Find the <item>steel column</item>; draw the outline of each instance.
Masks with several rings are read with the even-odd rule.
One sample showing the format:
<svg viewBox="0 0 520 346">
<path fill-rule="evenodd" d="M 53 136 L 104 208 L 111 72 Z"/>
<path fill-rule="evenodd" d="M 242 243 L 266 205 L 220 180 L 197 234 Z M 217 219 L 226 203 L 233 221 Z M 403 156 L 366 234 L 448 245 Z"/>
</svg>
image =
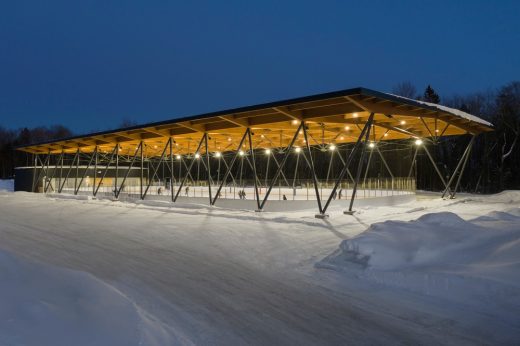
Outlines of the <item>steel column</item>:
<svg viewBox="0 0 520 346">
<path fill-rule="evenodd" d="M 45 166 L 46 164 L 50 159 L 50 150 L 46 157 L 45 161 L 42 162 L 40 158 L 40 162 L 42 163 L 42 167 L 41 170 L 38 175 L 36 181 L 35 181 L 32 189 L 34 193 L 35 188 L 39 181 L 41 179 L 43 174 L 45 170 Z M 39 158 L 37 155 L 37 159 Z M 45 184 L 44 185 L 45 187 Z"/>
<path fill-rule="evenodd" d="M 208 143 L 208 136 L 206 132 L 204 135 L 205 149 L 206 161 L 207 165 L 206 169 L 207 173 L 207 178 L 208 188 L 209 198 L 210 206 L 212 201 L 211 184 L 211 176 L 210 161 Z"/>
<path fill-rule="evenodd" d="M 243 166 L 244 158 L 245 157 L 241 156 L 240 161 L 239 179 L 239 183 L 240 187 L 243 187 L 242 181 L 243 177 Z"/>
<path fill-rule="evenodd" d="M 292 186 L 294 192 L 296 181 L 298 171 L 299 161 L 300 156 L 299 153 L 297 153 L 296 162 L 295 168 L 293 176 L 293 181 Z M 294 197 L 294 194 L 293 195 Z"/>
<path fill-rule="evenodd" d="M 220 194 L 220 192 L 228 177 L 229 176 L 239 154 L 238 154 L 244 142 L 246 137 L 250 130 L 248 127 L 242 137 L 240 142 L 231 162 L 230 161 L 229 167 L 227 164 L 224 159 L 224 162 L 227 167 L 227 169 L 225 174 L 221 182 L 220 183 L 216 193 L 210 205 L 214 205 Z"/>
<path fill-rule="evenodd" d="M 121 144 L 117 143 L 116 148 L 116 161 L 114 184 L 114 197 L 118 198 L 117 197 L 116 194 L 118 190 L 118 179 L 119 161 L 119 155 L 120 145 Z"/>
<path fill-rule="evenodd" d="M 302 121 L 297 129 L 291 141 L 286 153 L 273 178 L 266 193 L 262 202 L 260 206 L 260 210 L 263 210 L 263 208 L 269 196 L 271 191 L 279 176 L 281 171 L 285 165 L 286 162 L 290 154 L 294 144 L 298 136 L 303 124 L 303 122 Z"/>
<path fill-rule="evenodd" d="M 186 176 L 188 176 L 191 180 L 194 185 L 195 185 L 195 180 L 192 175 L 190 171 L 191 171 L 191 170 L 186 163 L 185 160 L 181 160 L 182 166 L 183 164 L 185 168 L 187 172 L 186 171 Z"/>
<path fill-rule="evenodd" d="M 371 162 L 374 149 L 375 148 L 371 148 L 368 159 L 367 166 L 365 172 L 363 183 L 364 185 L 366 182 L 366 181 L 370 167 Z"/>
<path fill-rule="evenodd" d="M 269 153 L 267 157 L 267 164 L 265 176 L 264 183 L 265 186 L 267 186 L 267 182 L 268 178 L 270 158 L 272 153 L 271 152 L 270 150 Z"/>
<path fill-rule="evenodd" d="M 38 154 L 32 154 L 33 156 L 34 161 L 33 164 L 32 181 L 32 187 L 31 192 L 34 192 L 35 181 L 36 175 L 36 167 L 38 159 Z"/>
<path fill-rule="evenodd" d="M 250 167 L 253 172 L 257 170 L 256 169 L 251 162 L 247 156 L 246 154 L 244 157 L 244 158 L 246 161 L 249 167 Z M 255 179 L 258 185 L 261 185 L 260 179 L 255 175 Z"/>
<path fill-rule="evenodd" d="M 62 175 L 63 171 L 64 155 L 65 155 L 63 150 L 62 148 L 62 153 L 60 165 L 60 169 L 59 182 L 58 189 L 59 187 L 60 185 L 61 187 Z"/>
<path fill-rule="evenodd" d="M 78 159 L 79 155 L 79 148 L 76 152 L 75 156 L 74 156 L 73 160 L 70 165 L 66 175 L 63 181 L 61 186 L 60 187 L 58 192 L 61 193 L 65 184 L 66 183 L 72 169 L 76 160 Z"/>
<path fill-rule="evenodd" d="M 358 168 L 356 174 L 356 180 L 354 183 L 351 199 L 348 212 L 352 213 L 353 204 L 354 202 L 357 191 L 357 186 L 358 186 L 361 173 L 364 159 L 366 151 L 367 144 L 372 126 L 372 120 L 369 120 L 370 124 L 367 129 L 361 153 L 360 159 L 358 164 Z M 373 114 L 372 112 L 371 117 L 373 119 Z"/>
<path fill-rule="evenodd" d="M 408 178 L 410 178 L 413 170 L 414 164 L 416 161 L 417 153 L 418 155 L 419 146 L 416 146 L 416 150 L 415 150 L 413 158 L 411 164 L 410 169 L 408 174 Z"/>
<path fill-rule="evenodd" d="M 92 155 L 88 163 L 86 168 L 83 173 L 79 183 L 77 187 L 74 192 L 75 196 L 78 193 L 81 186 L 86 175 L 87 171 L 92 163 L 93 159 L 94 161 L 95 154 L 97 150 L 97 148 L 96 146 L 95 150 Z"/>
<path fill-rule="evenodd" d="M 37 175 L 35 180 L 33 182 L 32 191 L 35 192 L 36 188 L 37 185 L 43 171 L 44 164 L 40 157 L 39 158 L 39 154 L 37 154 L 35 158 L 35 172 L 37 166 L 40 170 Z M 40 169 L 39 167 L 41 162 L 42 168 Z M 45 162 L 47 159 L 47 155 L 45 158 Z"/>
<path fill-rule="evenodd" d="M 454 172 L 450 178 L 450 179 L 446 188 L 443 193 L 441 198 L 445 198 L 444 197 L 448 189 L 451 185 L 459 169 L 460 167 L 461 168 L 455 188 L 455 190 L 450 193 L 450 198 L 454 198 L 457 189 L 460 183 L 460 181 L 470 154 L 474 141 L 476 137 L 477 136 L 473 135 L 470 141 L 456 167 Z M 461 163 L 462 165 L 462 169 L 461 167 Z"/>
<path fill-rule="evenodd" d="M 337 151 L 337 154 L 340 159 L 340 160 L 344 166 L 346 163 L 345 161 L 339 152 L 339 148 Z M 347 173 L 349 177 L 352 181 L 353 182 L 354 182 L 354 178 L 351 173 L 349 169 L 347 167 Z M 336 152 L 336 150 L 333 151 Z"/>
<path fill-rule="evenodd" d="M 475 137 L 475 135 L 474 135 L 471 142 L 464 162 L 461 168 L 454 190 L 453 190 L 450 198 L 452 199 L 455 198 L 455 193 L 456 195 L 463 173 L 464 173 L 467 162 L 470 156 L 471 150 L 473 145 L 473 141 Z"/>
<path fill-rule="evenodd" d="M 142 140 L 139 145 L 136 149 L 131 162 L 127 170 L 126 171 L 120 186 L 119 189 L 116 188 L 115 196 L 116 200 L 119 196 L 123 188 L 127 178 L 134 164 L 138 154 L 141 149 L 142 144 Z"/>
<path fill-rule="evenodd" d="M 436 164 L 434 160 L 426 146 L 424 144 L 424 149 L 427 154 L 428 157 L 441 180 L 445 187 L 447 191 L 451 191 L 449 190 L 449 186 L 446 182 L 442 174 Z"/>
<path fill-rule="evenodd" d="M 277 159 L 276 158 L 274 151 L 273 150 L 272 155 L 273 159 L 278 169 L 280 168 L 280 165 Z M 287 185 L 287 186 L 291 186 L 290 185 L 286 176 L 282 170 L 280 173 L 282 177 Z"/>
<path fill-rule="evenodd" d="M 222 157 L 222 161 L 224 164 L 226 168 L 226 170 L 229 170 L 230 169 L 229 166 L 226 161 L 223 155 Z M 230 170 L 229 175 L 231 178 L 235 186 L 236 185 L 237 185 L 235 178 Z"/>
<path fill-rule="evenodd" d="M 333 160 L 334 156 L 334 152 L 335 150 L 331 152 L 331 158 L 329 162 L 327 173 L 326 180 L 326 185 L 328 185 L 329 178 L 330 176 L 330 172 L 332 168 Z M 306 140 L 307 142 L 307 139 Z"/>
<path fill-rule="evenodd" d="M 176 194 L 174 200 L 173 198 L 173 202 L 177 202 L 176 201 L 181 190 L 188 176 L 188 173 L 183 179 Z M 194 155 L 199 152 L 200 148 L 201 148 L 204 138 L 203 136 L 200 141 Z M 188 172 L 190 172 L 193 165 L 196 160 L 194 156 L 189 167 Z"/>
<path fill-rule="evenodd" d="M 341 181 L 344 177 L 347 172 L 351 162 L 361 142 L 363 137 L 368 132 L 367 130 L 371 125 L 374 117 L 374 113 L 371 113 L 357 140 L 344 165 L 341 171 L 339 176 L 336 181 L 332 191 L 328 198 L 326 203 L 323 208 L 321 215 L 324 216 L 327 209 L 330 204 L 332 198 L 338 187 Z"/>
<path fill-rule="evenodd" d="M 54 179 L 54 175 L 55 176 L 58 169 L 58 165 L 63 156 L 63 151 L 60 155 L 59 159 L 57 160 L 55 164 L 55 168 L 51 177 L 49 180 L 48 184 L 45 187 L 44 192 L 46 193 L 49 187 L 53 185 L 51 185 L 51 180 Z"/>
<path fill-rule="evenodd" d="M 94 195 L 96 185 L 97 177 L 98 158 L 98 146 L 96 145 L 95 149 L 95 153 L 94 158 L 95 156 L 94 173 L 94 178 L 92 186 L 92 194 Z"/>
<path fill-rule="evenodd" d="M 180 161 L 179 164 L 179 182 L 181 181 L 182 177 L 182 169 L 183 163 L 182 165 L 183 161 L 182 156 L 180 156 L 179 161 Z M 173 198 L 172 199 L 173 201 Z"/>
<path fill-rule="evenodd" d="M 218 158 L 217 176 L 217 186 L 220 182 L 220 176 L 221 164 L 221 160 L 222 154 L 220 154 L 220 156 Z"/>
<path fill-rule="evenodd" d="M 317 200 L 319 210 L 320 214 L 323 212 L 320 194 L 319 193 L 318 180 L 316 174 L 314 163 L 312 156 L 311 150 L 308 139 L 307 130 L 304 122 L 302 122 L 303 124 L 303 132 L 306 146 L 309 156 L 309 160 L 306 160 L 308 165 L 311 170 L 313 179 L 313 183 Z"/>
<path fill-rule="evenodd" d="M 99 182 L 100 183 L 98 183 L 93 195 L 96 196 L 103 181 L 107 173 L 109 167 L 112 161 L 118 145 L 116 145 L 112 151 L 108 162 L 103 173 Z"/>
<path fill-rule="evenodd" d="M 254 178 L 254 184 L 255 192 L 256 196 L 257 206 L 260 210 L 260 198 L 259 193 L 257 180 L 258 180 L 254 153 L 252 139 L 251 131 L 249 128 L 247 132 L 248 136 L 249 146 L 251 154 Z"/>
<path fill-rule="evenodd" d="M 143 194 L 143 189 L 144 171 L 144 145 L 142 141 L 139 143 L 141 144 L 140 151 L 140 193 L 140 198 Z"/>
<path fill-rule="evenodd" d="M 173 136 L 170 141 L 169 151 L 170 157 L 170 191 L 171 199 L 173 202 L 173 197 L 174 171 L 174 167 L 173 148 Z"/>
<path fill-rule="evenodd" d="M 153 180 L 156 176 L 161 163 L 163 161 L 165 154 L 170 142 L 171 142 L 171 137 L 166 144 L 162 152 L 158 165 L 155 167 L 153 167 L 153 173 L 150 179 L 149 178 L 148 184 L 145 190 L 143 195 L 140 198 L 144 200 L 150 187 Z"/>
<path fill-rule="evenodd" d="M 392 179 L 394 178 L 394 176 L 387 162 L 382 153 L 379 149 L 378 145 L 376 145 L 375 149 L 376 149 L 382 161 L 386 168 Z"/>
<path fill-rule="evenodd" d="M 46 178 L 49 179 L 48 174 L 49 174 L 50 158 L 50 156 L 48 162 L 47 160 L 46 171 Z M 49 156 L 50 154 L 50 149 L 49 151 Z M 45 185 L 44 183 L 44 187 L 45 189 Z"/>
<path fill-rule="evenodd" d="M 76 173 L 74 179 L 74 194 L 76 194 L 77 184 L 77 178 L 79 174 L 79 166 L 80 156 L 80 152 L 79 148 L 77 149 L 78 153 L 78 157 L 76 163 Z"/>
</svg>

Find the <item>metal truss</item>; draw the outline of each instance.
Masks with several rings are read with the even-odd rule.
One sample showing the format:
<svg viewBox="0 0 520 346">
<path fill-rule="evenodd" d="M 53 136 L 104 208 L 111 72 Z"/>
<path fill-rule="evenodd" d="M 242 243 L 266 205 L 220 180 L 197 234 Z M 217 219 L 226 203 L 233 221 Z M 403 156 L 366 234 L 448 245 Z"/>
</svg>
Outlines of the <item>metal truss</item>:
<svg viewBox="0 0 520 346">
<path fill-rule="evenodd" d="M 208 133 L 204 133 L 192 155 L 178 157 L 178 177 L 176 178 L 174 154 L 174 140 L 171 136 L 162 149 L 160 158 L 147 157 L 145 153 L 145 143 L 141 140 L 133 153 L 120 154 L 121 144 L 116 144 L 110 153 L 101 153 L 97 145 L 91 155 L 81 153 L 79 147 L 75 152 L 63 175 L 66 154 L 63 150 L 54 163 L 52 175 L 48 178 L 52 156 L 50 152 L 44 157 L 35 153 L 34 166 L 40 169 L 36 178 L 36 169 L 33 175 L 32 189 L 34 192 L 42 177 L 46 176 L 43 186 L 44 192 L 54 190 L 53 181 L 58 180 L 56 184 L 57 192 L 61 193 L 70 178 L 71 173 L 75 168 L 74 187 L 74 195 L 78 194 L 82 187 L 89 169 L 94 168 L 92 190 L 92 195 L 96 197 L 110 168 L 115 168 L 113 197 L 119 199 L 132 170 L 140 160 L 139 189 L 139 197 L 144 200 L 149 193 L 155 179 L 160 177 L 170 181 L 171 201 L 176 203 L 182 190 L 190 180 L 195 184 L 199 181 L 200 168 L 206 172 L 209 203 L 213 207 L 221 196 L 221 192 L 230 179 L 235 186 L 241 186 L 244 166 L 249 167 L 253 175 L 254 197 L 257 211 L 263 211 L 275 185 L 283 182 L 288 186 L 295 187 L 302 164 L 306 166 L 311 177 L 318 210 L 317 218 L 326 218 L 328 209 L 345 177 L 353 182 L 349 204 L 345 214 L 352 214 L 354 204 L 360 182 L 366 183 L 374 154 L 378 156 L 392 179 L 392 190 L 394 186 L 394 175 L 379 146 L 382 139 L 376 140 L 373 128 L 378 125 L 374 121 L 374 113 L 371 113 L 365 123 L 359 123 L 360 133 L 351 150 L 347 150 L 344 158 L 339 150 L 332 149 L 327 177 L 328 181 L 334 156 L 338 155 L 342 165 L 341 170 L 334 178 L 334 184 L 328 196 L 323 196 L 323 190 L 318 179 L 313 152 L 317 148 L 310 145 L 312 138 L 305 121 L 300 121 L 288 146 L 276 151 L 266 150 L 267 160 L 265 175 L 261 180 L 258 175 L 258 149 L 253 146 L 254 132 L 247 126 L 229 163 L 223 155 L 214 155 L 218 162 L 214 162 L 213 171 L 218 163 L 215 182 L 213 175 Z M 416 145 L 408 176 L 410 178 L 419 151 L 422 147 L 444 186 L 442 197 L 454 198 L 465 170 L 475 138 L 473 135 L 449 180 L 445 179 L 426 145 Z M 305 145 L 297 151 L 295 170 L 291 184 L 284 171 L 289 158 L 294 152 L 295 144 L 302 133 Z M 83 158 L 87 163 L 80 177 L 80 162 Z M 374 145 L 369 147 L 370 134 L 374 134 Z M 197 161 L 197 181 L 192 172 Z M 358 160 L 354 171 L 351 166 L 356 159 Z M 260 192 L 264 186 L 266 191 L 261 198 Z M 279 161 L 276 157 L 277 153 L 284 155 Z M 97 172 L 100 164 L 104 165 L 101 172 Z M 273 166 L 275 170 L 273 175 L 268 174 Z M 162 176 L 158 175 L 161 166 L 163 170 Z M 243 150 L 248 141 L 248 150 Z M 145 178 L 145 163 L 148 170 Z M 119 174 L 124 169 L 122 180 Z M 318 149 L 326 148 L 323 143 Z M 222 175 L 221 166 L 225 169 Z M 240 158 L 238 168 L 236 162 Z M 432 129 L 427 129 L 433 135 Z M 435 133 L 439 132 L 435 126 Z M 120 166 L 120 159 L 124 164 Z"/>
<path fill-rule="evenodd" d="M 50 151 L 46 156 L 45 161 L 41 161 L 38 154 L 36 154 L 35 159 L 35 163 L 36 167 L 39 159 L 42 165 L 39 173 L 37 177 L 33 182 L 32 187 L 32 189 L 33 193 L 36 189 L 36 186 L 42 177 L 45 176 L 48 170 L 48 166 L 50 159 L 51 155 Z"/>
<path fill-rule="evenodd" d="M 408 177 L 411 177 L 418 153 L 421 147 L 423 148 L 427 156 L 443 185 L 444 189 L 441 198 L 444 198 L 449 193 L 450 199 L 454 198 L 457 191 L 469 157 L 476 135 L 472 135 L 471 139 L 470 141 L 458 162 L 456 167 L 453 173 L 450 177 L 449 181 L 446 181 L 439 168 L 432 156 L 426 145 L 422 144 L 416 146 L 411 164 L 409 170 Z M 452 183 L 458 174 L 458 178 L 456 184 L 453 190 L 451 190 Z M 446 126 L 443 132 L 448 127 Z"/>
<path fill-rule="evenodd" d="M 280 173 L 284 166 L 289 156 L 300 131 L 304 125 L 304 122 L 301 122 L 296 131 L 289 145 L 280 165 L 279 165 L 277 170 L 274 176 L 271 181 L 271 182 L 261 203 L 258 210 L 261 211 L 264 207 L 267 200 L 271 192 L 273 187 L 280 175 Z"/>
<path fill-rule="evenodd" d="M 344 164 L 342 169 L 334 184 L 333 188 L 325 204 L 319 214 L 316 215 L 316 217 L 323 218 L 327 217 L 326 211 L 328 208 L 336 192 L 338 187 L 345 176 L 353 159 L 359 149 L 364 136 L 365 138 L 365 143 L 369 137 L 369 129 L 372 125 L 374 115 L 375 114 L 371 113 L 355 144 L 346 161 Z M 358 168 L 357 177 L 355 180 L 355 185 L 359 180 L 361 170 Z M 352 198 L 352 204 L 355 197 L 355 193 L 353 191 Z M 360 159 L 360 164 L 362 161 Z"/>
<path fill-rule="evenodd" d="M 232 160 L 229 165 L 226 164 L 227 168 L 226 172 L 221 182 L 213 199 L 210 203 L 211 205 L 215 205 L 216 200 L 219 198 L 221 190 L 227 180 L 228 177 L 231 173 L 231 171 L 235 163 L 244 142 L 250 131 L 248 127 L 241 139 L 233 157 Z"/>
<path fill-rule="evenodd" d="M 363 144 L 356 174 L 356 179 L 354 183 L 351 199 L 347 213 L 351 214 L 355 197 L 356 195 L 363 164 L 364 162 L 364 158 L 366 151 L 367 144 L 370 134 L 370 129 L 371 131 L 374 115 L 374 113 L 371 113 L 369 118 L 363 130 L 365 131 L 365 138 Z M 357 145 L 359 145 L 361 138 L 362 140 L 363 131 L 358 139 Z"/>
<path fill-rule="evenodd" d="M 199 152 L 203 143 L 206 139 L 207 133 L 204 133 L 204 134 L 200 141 L 199 142 L 198 146 L 187 170 L 189 172 L 191 172 L 191 170 L 196 160 L 195 155 L 200 155 Z M 188 177 L 187 173 L 184 178 L 183 178 L 179 187 L 172 202 L 176 202 L 181 191 Z"/>
<path fill-rule="evenodd" d="M 58 190 L 58 193 L 61 193 L 68 179 L 76 161 L 78 160 L 79 163 L 79 152 L 80 154 L 79 148 L 78 148 L 71 163 L 70 164 L 69 169 L 68 169 L 66 174 L 61 185 Z"/>
<path fill-rule="evenodd" d="M 458 178 L 454 189 L 451 191 L 450 196 L 451 199 L 455 198 L 456 193 L 458 188 L 468 160 L 470 155 L 470 153 L 476 137 L 474 134 L 464 152 L 448 182 L 448 183 L 444 191 L 443 190 L 442 198 L 444 198 L 458 172 Z"/>
<path fill-rule="evenodd" d="M 164 148 L 160 157 L 159 163 L 154 168 L 152 164 L 153 173 L 151 177 L 149 180 L 145 190 L 143 194 L 142 194 L 140 198 L 144 200 L 155 177 L 157 176 L 157 172 L 159 168 L 161 162 L 163 161 L 166 151 L 171 144 L 172 138 L 169 138 Z M 134 157 L 134 159 L 137 154 L 137 149 Z M 116 190 L 117 188 L 117 182 L 116 184 Z M 118 193 L 116 197 L 118 197 L 119 193 Z M 200 150 L 200 146 L 199 144 L 199 148 Z M 131 167 L 128 168 L 131 169 Z"/>
<path fill-rule="evenodd" d="M 124 189 L 125 183 L 132 168 L 136 160 L 139 153 L 142 153 L 143 144 L 142 140 L 136 149 L 129 166 L 128 167 L 126 171 L 120 186 L 118 189 L 116 184 L 115 189 L 115 198 L 118 199 L 121 192 Z"/>
<path fill-rule="evenodd" d="M 320 215 L 324 213 L 324 211 L 322 205 L 321 197 L 319 191 L 318 179 L 317 178 L 315 169 L 314 162 L 312 155 L 311 150 L 309 143 L 307 129 L 303 121 L 302 125 L 305 142 L 307 151 L 309 156 L 309 157 L 308 161 L 306 158 L 305 153 L 303 153 L 306 161 L 312 173 L 313 183 L 317 201 L 319 211 Z"/>
<path fill-rule="evenodd" d="M 98 147 L 96 146 L 94 151 L 89 160 L 88 164 L 83 173 L 79 183 L 77 187 L 75 187 L 74 194 L 77 195 L 86 176 L 87 172 L 91 165 L 94 159 L 97 155 L 98 149 Z M 77 168 L 79 165 L 79 158 L 77 162 Z M 77 180 L 77 176 L 76 174 L 76 178 Z"/>
<path fill-rule="evenodd" d="M 47 184 L 44 189 L 44 191 L 46 194 L 49 188 L 50 187 L 54 189 L 52 186 L 52 178 L 53 180 L 55 176 L 58 169 L 58 164 L 60 161 L 62 162 L 64 154 L 63 151 L 62 151 L 59 158 L 58 159 L 55 163 L 55 168 L 52 175 L 48 181 Z"/>
<path fill-rule="evenodd" d="M 116 144 L 110 155 L 110 157 L 103 172 L 99 182 L 96 187 L 93 193 L 94 198 L 96 196 L 103 181 L 107 173 L 114 156 L 118 150 L 119 146 L 119 144 Z M 96 173 L 97 171 L 97 158 L 96 160 Z M 96 185 L 96 179 L 94 182 L 94 185 Z M 97 175 L 96 178 L 97 180 Z"/>
</svg>

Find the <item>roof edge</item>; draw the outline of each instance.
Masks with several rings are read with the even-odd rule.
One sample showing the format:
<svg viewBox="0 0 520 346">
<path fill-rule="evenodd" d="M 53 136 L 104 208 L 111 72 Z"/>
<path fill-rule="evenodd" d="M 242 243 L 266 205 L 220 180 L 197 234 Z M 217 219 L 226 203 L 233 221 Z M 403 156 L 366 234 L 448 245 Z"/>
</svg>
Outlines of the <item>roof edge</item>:
<svg viewBox="0 0 520 346">
<path fill-rule="evenodd" d="M 361 94 L 380 98 L 399 103 L 402 103 L 435 111 L 441 111 L 473 121 L 493 129 L 493 124 L 481 118 L 459 110 L 445 106 L 439 105 L 382 92 L 362 87 L 351 88 L 299 97 L 257 104 L 249 106 L 245 106 L 204 113 L 193 115 L 176 117 L 161 121 L 140 124 L 132 126 L 112 129 L 103 131 L 87 133 L 40 142 L 33 143 L 16 146 L 15 149 L 20 149 L 63 141 L 73 140 L 91 136 L 99 136 L 119 132 L 135 130 L 147 127 L 159 126 L 177 122 L 197 120 L 236 113 L 240 113 L 265 108 L 270 108 L 283 106 L 288 104 L 317 101 L 323 99 Z"/>
</svg>

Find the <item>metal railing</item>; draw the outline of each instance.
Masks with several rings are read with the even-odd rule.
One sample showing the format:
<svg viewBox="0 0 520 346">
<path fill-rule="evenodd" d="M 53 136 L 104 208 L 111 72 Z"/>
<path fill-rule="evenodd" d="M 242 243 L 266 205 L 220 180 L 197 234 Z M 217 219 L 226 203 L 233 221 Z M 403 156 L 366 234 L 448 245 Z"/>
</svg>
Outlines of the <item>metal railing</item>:
<svg viewBox="0 0 520 346">
<path fill-rule="evenodd" d="M 358 184 L 356 198 L 372 198 L 399 195 L 414 194 L 416 190 L 415 177 L 378 177 L 376 178 L 368 178 Z M 280 182 L 273 187 L 269 200 L 317 200 L 312 180 L 298 179 L 294 181 L 290 180 L 291 185 Z M 254 181 L 250 179 L 224 184 L 219 197 L 225 199 L 254 199 Z M 209 198 L 208 180 L 199 181 L 191 181 L 185 184 L 178 197 L 203 198 Z M 171 196 L 172 192 L 169 181 L 159 180 L 153 180 L 147 195 L 154 196 Z M 120 195 L 135 198 L 140 198 L 141 188 L 139 178 L 127 178 Z M 348 199 L 352 197 L 353 181 L 343 181 L 339 186 L 333 199 Z M 332 191 L 334 184 L 331 180 L 318 180 L 318 190 L 322 199 L 327 198 Z M 113 180 L 108 180 L 100 186 L 98 194 L 105 196 L 113 196 L 116 189 Z M 85 194 L 91 194 L 93 181 L 86 181 L 80 188 L 78 193 Z M 74 193 L 74 180 L 65 182 L 62 193 Z M 267 188 L 264 184 L 259 185 L 259 194 L 262 199 L 265 195 Z M 173 184 L 174 195 L 179 187 L 179 182 Z M 214 180 L 213 184 L 216 186 L 221 182 Z M 51 186 L 56 186 L 55 182 L 51 182 Z M 48 192 L 55 193 L 50 188 Z M 148 180 L 143 183 L 148 185 Z"/>
</svg>

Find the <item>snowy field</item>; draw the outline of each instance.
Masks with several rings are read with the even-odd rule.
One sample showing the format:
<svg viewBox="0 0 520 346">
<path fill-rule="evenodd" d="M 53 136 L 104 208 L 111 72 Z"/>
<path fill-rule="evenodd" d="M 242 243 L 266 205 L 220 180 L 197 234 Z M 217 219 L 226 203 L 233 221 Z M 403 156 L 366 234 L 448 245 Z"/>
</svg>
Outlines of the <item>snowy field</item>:
<svg viewBox="0 0 520 346">
<path fill-rule="evenodd" d="M 0 251 L 0 322 L 0 345 L 72 345 L 76 344 L 93 345 L 160 345 L 172 343 L 172 339 L 167 326 L 149 316 L 120 292 L 89 274 L 26 261 Z"/>
<path fill-rule="evenodd" d="M 393 206 L 363 207 L 353 216 L 343 216 L 341 207 L 331 208 L 329 220 L 314 219 L 315 210 L 259 213 L 185 204 L 173 206 L 167 202 L 156 201 L 133 203 L 93 200 L 81 196 L 76 199 L 10 192 L 11 183 L 0 182 L 0 232 L 0 345 L 70 345 L 271 344 L 520 344 L 520 191 L 511 191 L 492 196 L 460 195 L 456 200 L 442 200 L 438 197 L 419 195 L 416 201 Z"/>
</svg>

